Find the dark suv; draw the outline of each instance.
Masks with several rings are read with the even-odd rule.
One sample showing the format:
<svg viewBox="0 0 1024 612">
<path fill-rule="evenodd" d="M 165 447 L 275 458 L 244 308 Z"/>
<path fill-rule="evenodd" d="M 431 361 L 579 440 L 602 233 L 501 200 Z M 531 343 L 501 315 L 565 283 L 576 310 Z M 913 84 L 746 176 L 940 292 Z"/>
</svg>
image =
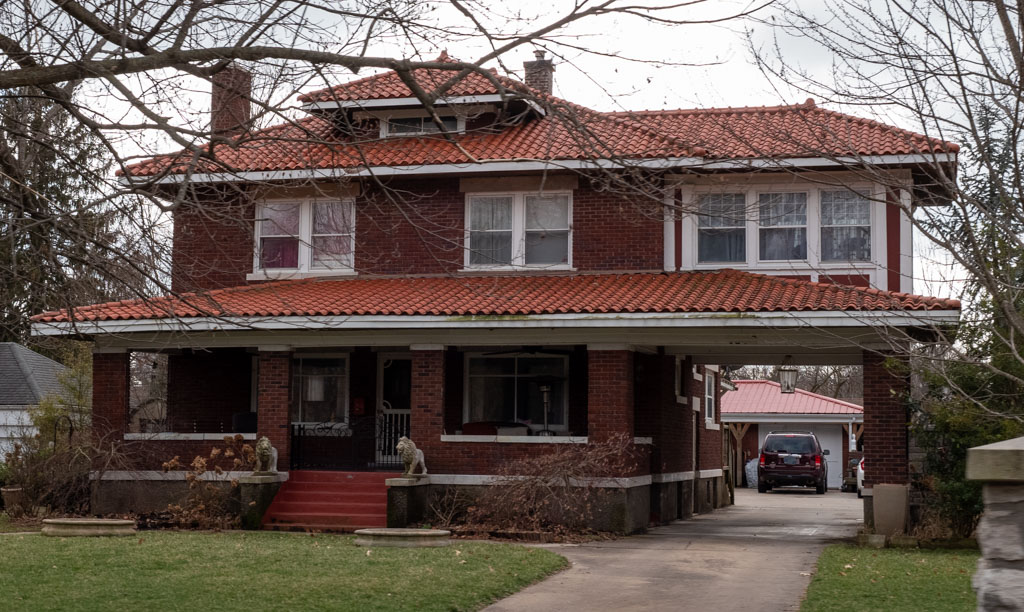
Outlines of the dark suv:
<svg viewBox="0 0 1024 612">
<path fill-rule="evenodd" d="M 827 463 L 824 457 L 830 452 L 822 449 L 818 440 L 812 432 L 771 432 L 766 436 L 760 452 L 758 471 L 758 491 L 762 493 L 769 491 L 775 486 L 783 486 L 790 485 L 816 487 L 817 493 L 825 494 L 827 486 Z"/>
</svg>

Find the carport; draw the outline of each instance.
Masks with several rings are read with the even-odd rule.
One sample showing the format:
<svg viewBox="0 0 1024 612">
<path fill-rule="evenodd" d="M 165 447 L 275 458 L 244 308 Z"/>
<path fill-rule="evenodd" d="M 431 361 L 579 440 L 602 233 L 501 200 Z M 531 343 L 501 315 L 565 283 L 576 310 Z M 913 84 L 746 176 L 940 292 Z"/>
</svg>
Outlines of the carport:
<svg viewBox="0 0 1024 612">
<path fill-rule="evenodd" d="M 778 382 L 767 380 L 734 380 L 735 390 L 724 394 L 722 398 L 722 422 L 730 431 L 730 447 L 740 468 L 736 471 L 734 484 L 738 486 L 742 483 L 742 466 L 756 457 L 767 433 L 771 431 L 809 431 L 815 434 L 824 449 L 828 450 L 828 487 L 834 489 L 841 487 L 850 452 L 855 449 L 863 431 L 864 409 L 859 405 L 799 389 L 790 394 L 782 394 Z"/>
</svg>

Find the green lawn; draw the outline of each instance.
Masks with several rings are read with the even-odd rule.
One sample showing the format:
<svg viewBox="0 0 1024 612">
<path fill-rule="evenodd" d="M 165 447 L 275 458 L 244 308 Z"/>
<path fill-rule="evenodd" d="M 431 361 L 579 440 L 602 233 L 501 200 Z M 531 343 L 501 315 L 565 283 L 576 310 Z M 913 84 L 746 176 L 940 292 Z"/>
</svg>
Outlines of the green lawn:
<svg viewBox="0 0 1024 612">
<path fill-rule="evenodd" d="M 973 611 L 977 603 L 970 581 L 979 557 L 979 552 L 975 550 L 866 549 L 845 545 L 834 545 L 827 547 L 819 560 L 817 571 L 810 585 L 800 612 L 878 611 L 883 610 L 890 612 L 909 611 L 920 612 Z"/>
<path fill-rule="evenodd" d="M 4 610 L 272 610 L 473 610 L 516 591 L 568 565 L 564 558 L 546 550 L 482 542 L 457 542 L 448 548 L 414 549 L 368 549 L 354 546 L 352 537 L 324 535 L 315 536 L 264 532 L 215 534 L 178 532 L 143 532 L 131 538 L 53 538 L 36 535 L 0 537 L 0 601 Z"/>
</svg>

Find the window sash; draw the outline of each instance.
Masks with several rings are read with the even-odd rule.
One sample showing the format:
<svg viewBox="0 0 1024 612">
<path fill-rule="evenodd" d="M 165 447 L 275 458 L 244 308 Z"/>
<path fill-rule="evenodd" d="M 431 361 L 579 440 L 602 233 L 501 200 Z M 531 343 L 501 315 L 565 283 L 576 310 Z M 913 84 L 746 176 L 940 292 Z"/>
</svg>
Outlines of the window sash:
<svg viewBox="0 0 1024 612">
<path fill-rule="evenodd" d="M 715 373 L 706 369 L 704 373 L 705 381 L 705 419 L 709 421 L 714 421 L 716 417 L 716 402 Z"/>
<path fill-rule="evenodd" d="M 570 192 L 546 192 L 542 194 L 517 193 L 509 194 L 467 194 L 466 221 L 466 266 L 475 268 L 498 267 L 566 267 L 571 265 L 572 237 L 572 201 Z M 497 214 L 494 208 L 501 203 L 505 208 L 505 213 Z"/>
<path fill-rule="evenodd" d="M 347 424 L 349 420 L 348 399 L 348 357 L 300 357 L 293 360 L 293 375 L 291 389 L 291 404 L 289 412 L 290 421 L 294 423 L 319 423 L 330 422 Z"/>
<path fill-rule="evenodd" d="M 414 117 L 390 117 L 386 119 L 387 131 L 388 135 L 401 136 L 405 136 L 423 134 L 435 134 L 441 131 L 431 117 L 421 116 Z M 450 116 L 439 117 L 447 132 L 458 132 L 458 117 Z"/>
<path fill-rule="evenodd" d="M 698 201 L 697 236 L 698 263 L 746 263 L 746 195 L 742 193 L 703 194 Z"/>
<path fill-rule="evenodd" d="M 807 227 L 808 219 L 807 204 L 808 198 L 806 192 L 787 192 L 785 193 L 763 193 L 758 195 L 759 205 L 759 261 L 768 261 L 807 260 Z"/>
<path fill-rule="evenodd" d="M 867 196 L 858 192 L 846 190 L 821 192 L 821 260 L 830 262 L 851 261 L 869 261 L 871 256 L 871 203 Z"/>
<path fill-rule="evenodd" d="M 289 202 L 266 201 L 259 205 L 255 228 L 257 249 L 254 260 L 254 271 L 284 271 L 299 272 L 339 270 L 351 270 L 354 266 L 355 234 L 355 205 L 353 199 L 330 200 L 309 199 Z M 297 208 L 297 220 L 293 225 L 295 233 L 280 234 L 279 224 L 268 221 L 268 212 L 287 206 Z M 323 217 L 317 218 L 319 208 L 331 206 L 340 211 L 340 219 L 324 221 Z M 329 244 L 334 244 L 328 252 L 323 246 Z"/>
<path fill-rule="evenodd" d="M 517 422 L 536 430 L 544 428 L 543 397 L 537 379 L 552 376 L 562 379 L 545 383 L 551 386 L 548 425 L 550 430 L 565 431 L 568 427 L 568 356 L 541 356 L 521 354 L 496 356 L 480 355 L 466 355 L 466 390 L 465 409 L 463 422 L 494 421 Z"/>
</svg>

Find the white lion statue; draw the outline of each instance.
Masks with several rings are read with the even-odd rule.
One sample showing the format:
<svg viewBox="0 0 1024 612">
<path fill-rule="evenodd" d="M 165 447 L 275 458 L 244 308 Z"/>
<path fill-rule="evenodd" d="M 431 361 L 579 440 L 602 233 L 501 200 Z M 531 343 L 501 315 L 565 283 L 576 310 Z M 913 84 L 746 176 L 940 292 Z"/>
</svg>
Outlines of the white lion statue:
<svg viewBox="0 0 1024 612">
<path fill-rule="evenodd" d="M 272 446 L 268 437 L 262 436 L 258 441 L 255 447 L 255 461 L 254 472 L 267 472 L 272 473 L 277 471 L 278 450 Z"/>
<path fill-rule="evenodd" d="M 427 475 L 427 469 L 424 460 L 424 456 L 422 451 L 418 449 L 413 441 L 407 437 L 401 436 L 396 446 L 396 450 L 402 459 L 405 469 L 403 476 L 413 476 L 418 465 L 422 475 Z"/>
</svg>

